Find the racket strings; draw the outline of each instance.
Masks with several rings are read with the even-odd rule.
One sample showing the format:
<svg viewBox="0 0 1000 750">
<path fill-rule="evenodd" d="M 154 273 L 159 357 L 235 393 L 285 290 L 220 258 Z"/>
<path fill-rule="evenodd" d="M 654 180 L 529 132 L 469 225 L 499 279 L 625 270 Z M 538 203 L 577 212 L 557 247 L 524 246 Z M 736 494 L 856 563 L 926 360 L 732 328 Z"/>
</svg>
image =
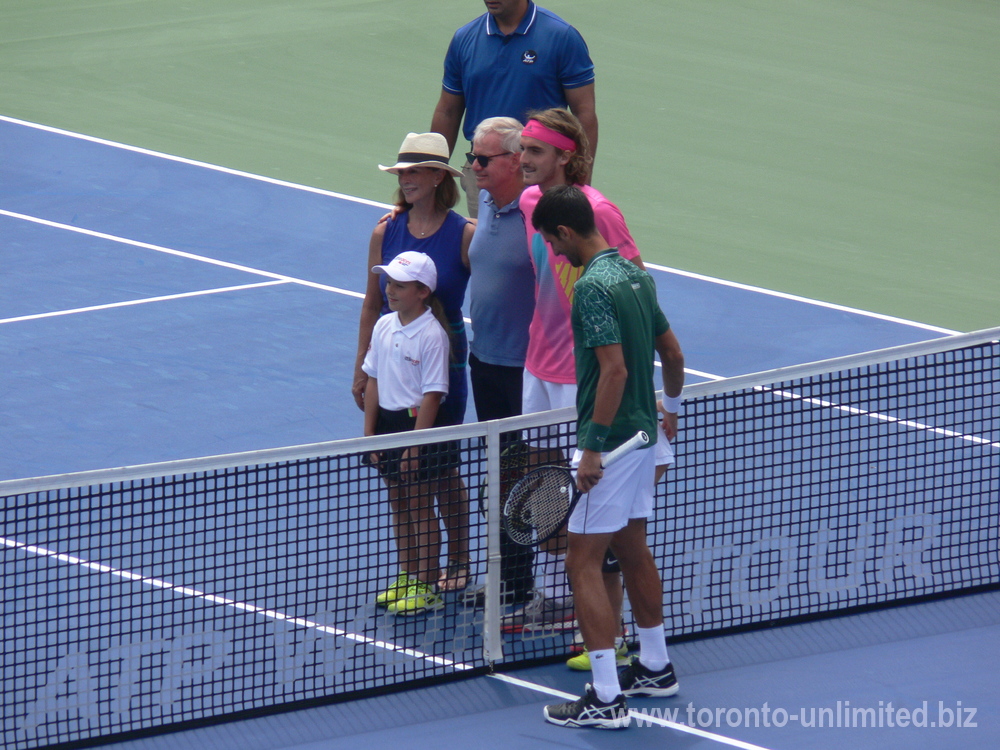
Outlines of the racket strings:
<svg viewBox="0 0 1000 750">
<path fill-rule="evenodd" d="M 529 473 L 512 489 L 505 510 L 505 518 L 508 531 L 514 541 L 521 544 L 530 544 L 544 540 L 553 535 L 566 522 L 566 515 L 574 493 L 573 477 L 568 470 L 558 467 L 543 467 Z"/>
</svg>

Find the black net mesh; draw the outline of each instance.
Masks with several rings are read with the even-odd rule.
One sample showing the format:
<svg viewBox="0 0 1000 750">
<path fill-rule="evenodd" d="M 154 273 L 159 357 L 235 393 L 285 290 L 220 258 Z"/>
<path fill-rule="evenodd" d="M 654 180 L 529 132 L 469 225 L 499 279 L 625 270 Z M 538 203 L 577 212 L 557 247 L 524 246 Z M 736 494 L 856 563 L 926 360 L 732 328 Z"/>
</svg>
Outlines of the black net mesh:
<svg viewBox="0 0 1000 750">
<path fill-rule="evenodd" d="M 11 750 L 72 743 L 324 700 L 334 700 L 487 671 L 491 658 L 504 670 L 531 660 L 567 655 L 574 637 L 572 613 L 550 612 L 525 629 L 498 630 L 511 601 L 523 602 L 535 584 L 532 551 L 509 543 L 487 519 L 494 504 L 531 465 L 565 462 L 575 442 L 572 415 L 539 427 L 537 415 L 510 422 L 515 433 L 468 426 L 434 434 L 429 451 L 458 453 L 461 466 L 385 478 L 371 463 L 371 454 L 427 438 L 414 434 L 329 444 L 316 456 L 242 464 L 60 488 L 16 491 L 18 482 L 0 483 L 3 500 L 3 736 Z M 663 574 L 667 634 L 692 635 L 996 584 L 1000 581 L 998 345 L 988 340 L 969 346 L 726 392 L 692 385 L 685 400 L 677 462 L 661 483 L 648 537 Z M 466 591 L 438 593 L 419 587 L 453 565 L 468 560 L 473 581 Z M 496 567 L 489 608 L 476 607 L 476 589 Z M 503 646 L 483 653 L 491 636 Z M 404 556 L 412 569 L 399 577 Z"/>
</svg>

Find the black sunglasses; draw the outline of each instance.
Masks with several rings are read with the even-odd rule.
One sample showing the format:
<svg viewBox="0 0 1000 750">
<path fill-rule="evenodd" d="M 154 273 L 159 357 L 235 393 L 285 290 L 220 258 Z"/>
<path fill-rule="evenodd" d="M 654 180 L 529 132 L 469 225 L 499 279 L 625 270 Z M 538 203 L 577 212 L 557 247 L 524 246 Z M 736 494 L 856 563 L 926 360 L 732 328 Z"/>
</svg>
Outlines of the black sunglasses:
<svg viewBox="0 0 1000 750">
<path fill-rule="evenodd" d="M 486 155 L 479 155 L 469 152 L 466 155 L 468 163 L 472 163 L 476 160 L 482 168 L 488 167 L 490 160 L 491 160 L 500 156 L 509 155 L 514 152 L 505 152 L 488 156 Z"/>
</svg>

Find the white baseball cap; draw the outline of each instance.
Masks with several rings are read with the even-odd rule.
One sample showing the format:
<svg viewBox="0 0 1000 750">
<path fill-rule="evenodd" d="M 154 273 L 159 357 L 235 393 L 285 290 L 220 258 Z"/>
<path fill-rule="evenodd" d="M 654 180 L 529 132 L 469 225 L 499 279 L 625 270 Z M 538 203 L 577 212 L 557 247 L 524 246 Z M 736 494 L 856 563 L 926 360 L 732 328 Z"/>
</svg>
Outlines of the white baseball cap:
<svg viewBox="0 0 1000 750">
<path fill-rule="evenodd" d="M 436 290 L 437 278 L 437 271 L 433 260 L 426 254 L 414 251 L 406 251 L 395 257 L 389 264 L 372 266 L 372 273 L 385 273 L 393 279 L 400 282 L 416 281 L 420 282 L 429 288 L 432 292 Z"/>
</svg>

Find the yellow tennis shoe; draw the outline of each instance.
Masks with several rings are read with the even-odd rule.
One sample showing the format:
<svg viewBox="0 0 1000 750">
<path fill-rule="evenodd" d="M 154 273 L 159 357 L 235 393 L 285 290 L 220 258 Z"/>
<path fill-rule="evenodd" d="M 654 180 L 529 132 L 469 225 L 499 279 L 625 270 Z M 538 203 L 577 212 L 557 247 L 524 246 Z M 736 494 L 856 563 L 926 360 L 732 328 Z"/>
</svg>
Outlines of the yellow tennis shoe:
<svg viewBox="0 0 1000 750">
<path fill-rule="evenodd" d="M 375 601 L 376 605 L 382 607 L 387 607 L 402 597 L 406 595 L 407 590 L 413 585 L 420 582 L 416 579 L 410 577 L 405 571 L 401 571 L 394 582 L 384 591 L 376 596 Z"/>
<path fill-rule="evenodd" d="M 385 607 L 389 613 L 397 615 L 416 615 L 442 608 L 444 604 L 443 598 L 436 593 L 433 585 L 414 580 L 406 590 L 404 594 Z"/>
<path fill-rule="evenodd" d="M 566 663 L 570 669 L 580 671 L 591 671 L 591 663 L 588 650 L 584 649 L 582 653 L 576 655 L 568 659 Z M 615 650 L 617 666 L 625 666 L 629 664 L 628 647 L 623 638 L 618 638 L 616 641 L 616 648 Z"/>
</svg>

